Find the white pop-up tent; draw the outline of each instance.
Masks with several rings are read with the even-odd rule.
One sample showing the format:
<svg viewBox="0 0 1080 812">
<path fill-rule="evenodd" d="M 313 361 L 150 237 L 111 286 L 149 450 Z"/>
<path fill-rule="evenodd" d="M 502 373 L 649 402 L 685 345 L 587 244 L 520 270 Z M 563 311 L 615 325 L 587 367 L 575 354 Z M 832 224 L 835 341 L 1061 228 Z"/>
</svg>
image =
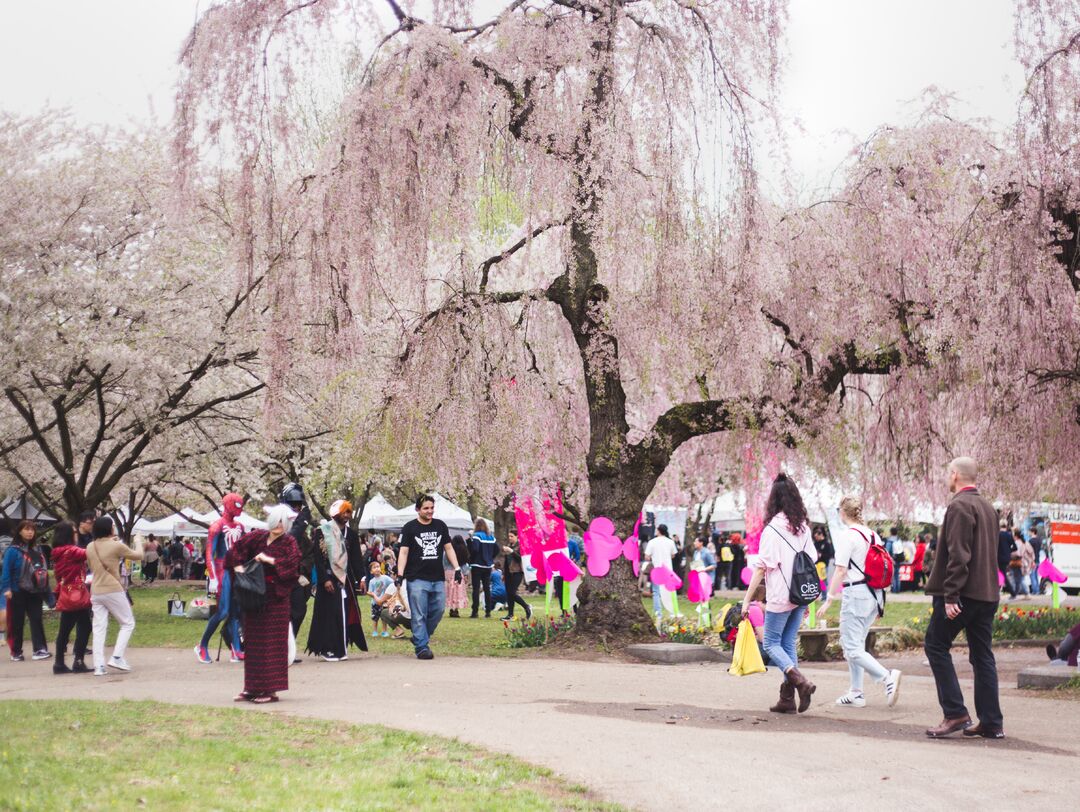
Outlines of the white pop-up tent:
<svg viewBox="0 0 1080 812">
<path fill-rule="evenodd" d="M 209 526 L 221 516 L 219 511 L 200 513 L 192 509 L 186 509 L 154 522 L 142 518 L 136 522 L 132 532 L 143 535 L 194 537 L 207 536 Z M 245 530 L 266 529 L 266 524 L 245 513 L 241 513 L 238 520 Z"/>
<path fill-rule="evenodd" d="M 437 493 L 432 493 L 435 503 L 434 518 L 444 521 L 451 533 L 471 534 L 474 524 L 470 513 Z M 395 510 L 381 514 L 373 513 L 371 517 L 372 526 L 368 529 L 400 532 L 405 523 L 415 518 L 417 514 L 414 507 L 410 505 L 399 510 Z"/>
<path fill-rule="evenodd" d="M 142 535 L 153 535 L 159 537 L 184 536 L 196 536 L 206 535 L 208 529 L 192 523 L 189 518 L 196 513 L 189 510 L 176 513 L 158 520 L 149 520 L 141 517 L 133 526 L 133 532 Z"/>
<path fill-rule="evenodd" d="M 236 518 L 246 531 L 257 530 L 265 530 L 267 527 L 266 523 L 251 516 L 244 511 Z M 199 521 L 209 525 L 216 521 L 221 517 L 221 512 L 218 510 L 194 515 Z"/>
<path fill-rule="evenodd" d="M 380 493 L 375 495 L 367 501 L 362 512 L 358 525 L 359 530 L 370 530 L 379 529 L 376 523 L 376 517 L 386 516 L 397 512 L 397 509 Z"/>
</svg>

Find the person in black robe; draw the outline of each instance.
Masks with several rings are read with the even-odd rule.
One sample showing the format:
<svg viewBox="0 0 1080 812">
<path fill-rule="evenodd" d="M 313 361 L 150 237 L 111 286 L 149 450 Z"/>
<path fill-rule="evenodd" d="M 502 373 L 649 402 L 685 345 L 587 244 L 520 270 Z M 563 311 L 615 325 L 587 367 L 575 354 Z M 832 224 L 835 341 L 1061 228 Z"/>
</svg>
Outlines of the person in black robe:
<svg viewBox="0 0 1080 812">
<path fill-rule="evenodd" d="M 348 525 L 353 509 L 347 501 L 339 500 L 331 505 L 331 520 L 312 533 L 316 576 L 314 604 L 306 651 L 329 662 L 347 660 L 349 644 L 368 651 L 357 600 L 356 585 L 362 576 L 358 537 L 355 530 Z"/>
</svg>

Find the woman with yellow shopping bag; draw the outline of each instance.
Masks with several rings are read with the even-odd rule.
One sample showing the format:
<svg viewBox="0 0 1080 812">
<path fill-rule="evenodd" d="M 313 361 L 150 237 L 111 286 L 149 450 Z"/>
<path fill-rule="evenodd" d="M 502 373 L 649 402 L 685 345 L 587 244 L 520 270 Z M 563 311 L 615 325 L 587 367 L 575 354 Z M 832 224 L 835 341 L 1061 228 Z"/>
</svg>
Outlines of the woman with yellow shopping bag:
<svg viewBox="0 0 1080 812">
<path fill-rule="evenodd" d="M 741 676 L 756 673 L 761 673 L 766 671 L 754 632 L 753 626 L 748 619 L 744 619 L 740 622 L 735 643 L 732 664 L 729 670 L 730 674 Z"/>
<path fill-rule="evenodd" d="M 732 665 L 729 669 L 729 674 L 740 675 L 765 672 L 768 658 L 762 647 L 764 616 L 765 585 L 761 584 L 754 593 L 736 633 Z"/>
</svg>

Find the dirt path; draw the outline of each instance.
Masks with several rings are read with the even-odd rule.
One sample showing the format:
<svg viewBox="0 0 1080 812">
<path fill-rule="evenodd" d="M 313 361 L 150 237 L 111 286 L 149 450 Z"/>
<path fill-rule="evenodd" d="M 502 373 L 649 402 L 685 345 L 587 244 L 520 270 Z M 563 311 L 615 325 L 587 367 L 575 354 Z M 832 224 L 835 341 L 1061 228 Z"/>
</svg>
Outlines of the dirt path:
<svg viewBox="0 0 1080 812">
<path fill-rule="evenodd" d="M 1008 738 L 1000 743 L 974 740 L 927 741 L 922 729 L 940 720 L 932 679 L 921 675 L 917 658 L 908 658 L 899 705 L 890 711 L 879 694 L 871 690 L 867 709 L 839 709 L 831 701 L 847 687 L 847 673 L 834 665 L 804 669 L 819 685 L 816 704 L 806 716 L 780 717 L 767 712 L 779 682 L 774 673 L 736 679 L 719 664 L 660 666 L 539 659 L 439 658 L 425 664 L 407 656 L 364 656 L 337 665 L 309 660 L 290 671 L 292 688 L 278 705 L 250 710 L 372 723 L 456 737 L 550 767 L 568 779 L 589 786 L 608 799 L 642 810 L 712 809 L 749 800 L 733 794 L 744 784 L 737 773 L 744 769 L 755 806 L 786 808 L 823 803 L 832 808 L 1030 808 L 1035 804 L 1073 809 L 1077 799 L 1071 779 L 1079 753 L 1080 702 L 1027 696 L 1006 684 L 1002 692 Z M 135 673 L 104 678 L 51 675 L 50 662 L 0 663 L 0 699 L 33 698 L 156 699 L 170 702 L 227 706 L 241 685 L 242 665 L 199 665 L 189 651 L 145 649 L 128 652 Z M 970 681 L 963 679 L 966 695 L 971 696 Z M 1037 650 L 1022 655 L 1034 662 Z"/>
</svg>

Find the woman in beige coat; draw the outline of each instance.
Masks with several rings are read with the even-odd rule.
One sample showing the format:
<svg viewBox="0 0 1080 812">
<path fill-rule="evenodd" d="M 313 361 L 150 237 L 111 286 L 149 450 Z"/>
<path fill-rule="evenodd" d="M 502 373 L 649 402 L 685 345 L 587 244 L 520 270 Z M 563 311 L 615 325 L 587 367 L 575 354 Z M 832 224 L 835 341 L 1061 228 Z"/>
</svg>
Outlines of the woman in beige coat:
<svg viewBox="0 0 1080 812">
<path fill-rule="evenodd" d="M 115 534 L 112 518 L 104 516 L 94 519 L 93 530 L 94 541 L 86 549 L 87 561 L 92 575 L 91 590 L 91 604 L 93 616 L 92 646 L 95 676 L 103 676 L 107 674 L 104 652 L 109 615 L 115 617 L 121 625 L 113 653 L 108 662 L 109 667 L 125 672 L 133 670 L 124 657 L 125 650 L 135 627 L 135 618 L 121 579 L 120 565 L 123 560 L 143 560 L 143 550 L 141 544 L 135 549 L 128 548 Z"/>
</svg>

